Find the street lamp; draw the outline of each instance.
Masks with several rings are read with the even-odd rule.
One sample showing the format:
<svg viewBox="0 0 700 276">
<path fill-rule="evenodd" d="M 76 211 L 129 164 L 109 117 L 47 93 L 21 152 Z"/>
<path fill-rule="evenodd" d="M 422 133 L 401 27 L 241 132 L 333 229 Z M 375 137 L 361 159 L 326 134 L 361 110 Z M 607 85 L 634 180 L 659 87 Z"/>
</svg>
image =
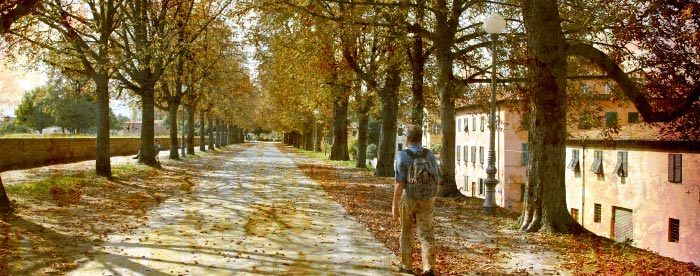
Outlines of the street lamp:
<svg viewBox="0 0 700 276">
<path fill-rule="evenodd" d="M 485 195 L 485 200 L 482 206 L 481 213 L 488 214 L 493 214 L 498 206 L 495 200 L 495 187 L 499 182 L 495 177 L 497 170 L 495 164 L 495 138 L 496 122 L 495 117 L 496 95 L 496 81 L 497 83 L 496 67 L 497 59 L 496 48 L 498 36 L 506 27 L 506 23 L 503 17 L 498 14 L 492 14 L 487 17 L 483 23 L 483 28 L 490 36 L 492 40 L 492 57 L 491 80 L 490 103 L 489 128 L 489 141 L 488 162 L 486 170 L 487 178 L 485 181 L 486 190 Z"/>
</svg>

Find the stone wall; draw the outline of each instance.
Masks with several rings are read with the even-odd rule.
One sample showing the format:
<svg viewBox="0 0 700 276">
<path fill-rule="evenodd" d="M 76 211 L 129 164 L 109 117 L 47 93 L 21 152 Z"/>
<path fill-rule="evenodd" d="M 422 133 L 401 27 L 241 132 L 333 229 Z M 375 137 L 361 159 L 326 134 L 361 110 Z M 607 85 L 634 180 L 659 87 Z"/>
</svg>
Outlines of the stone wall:
<svg viewBox="0 0 700 276">
<path fill-rule="evenodd" d="M 62 164 L 96 159 L 96 138 L 4 138 L 0 140 L 0 172 L 4 171 L 31 168 L 55 164 Z M 134 155 L 138 153 L 140 142 L 140 138 L 111 138 L 110 147 L 112 156 L 119 156 Z M 161 150 L 169 150 L 170 146 L 169 142 L 169 138 L 158 138 L 161 145 Z M 195 146 L 199 145 L 199 138 L 195 138 Z"/>
</svg>

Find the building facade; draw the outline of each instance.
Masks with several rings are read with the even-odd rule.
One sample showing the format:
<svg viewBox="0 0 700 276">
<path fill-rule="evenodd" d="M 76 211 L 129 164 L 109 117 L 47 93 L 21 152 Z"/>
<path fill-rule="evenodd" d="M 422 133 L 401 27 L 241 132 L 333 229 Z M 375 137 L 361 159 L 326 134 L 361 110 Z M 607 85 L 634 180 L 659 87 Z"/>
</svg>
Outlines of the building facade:
<svg viewBox="0 0 700 276">
<path fill-rule="evenodd" d="M 658 136 L 658 127 L 652 127 L 640 122 L 641 118 L 631 104 L 601 100 L 597 116 L 586 115 L 590 120 L 580 120 L 577 125 L 568 127 L 572 137 L 567 141 L 566 158 L 567 165 L 566 176 L 567 205 L 571 214 L 582 226 L 596 234 L 622 242 L 626 241 L 637 247 L 657 252 L 661 255 L 700 264 L 700 169 L 700 143 L 675 140 Z M 495 146 L 497 174 L 496 201 L 499 206 L 516 211 L 522 211 L 528 161 L 527 132 L 521 126 L 522 113 L 506 102 L 499 102 L 496 113 L 497 125 Z M 466 196 L 483 198 L 485 190 L 484 184 L 489 142 L 488 113 L 480 106 L 467 106 L 456 109 L 456 182 L 459 189 Z M 610 133 L 601 129 L 615 129 Z"/>
</svg>

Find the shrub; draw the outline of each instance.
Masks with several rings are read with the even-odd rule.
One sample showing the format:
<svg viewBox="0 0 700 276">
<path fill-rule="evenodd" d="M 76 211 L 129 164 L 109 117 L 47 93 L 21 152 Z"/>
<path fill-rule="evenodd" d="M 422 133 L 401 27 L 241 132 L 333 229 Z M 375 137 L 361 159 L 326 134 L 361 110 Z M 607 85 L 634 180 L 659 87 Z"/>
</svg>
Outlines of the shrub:
<svg viewBox="0 0 700 276">
<path fill-rule="evenodd" d="M 377 145 L 373 144 L 371 144 L 367 146 L 366 154 L 367 158 L 368 159 L 372 159 L 377 158 L 377 149 L 378 151 Z"/>
<path fill-rule="evenodd" d="M 357 157 L 357 149 L 358 139 L 352 139 L 348 145 L 350 155 L 352 156 L 352 159 L 356 159 Z"/>
</svg>

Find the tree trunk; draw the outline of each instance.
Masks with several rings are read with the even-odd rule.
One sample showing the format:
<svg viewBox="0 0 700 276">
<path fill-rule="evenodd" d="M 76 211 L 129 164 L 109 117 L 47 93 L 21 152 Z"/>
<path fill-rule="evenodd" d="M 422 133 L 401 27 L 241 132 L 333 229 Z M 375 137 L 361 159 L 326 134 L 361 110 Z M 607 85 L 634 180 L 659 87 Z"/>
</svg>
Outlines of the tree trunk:
<svg viewBox="0 0 700 276">
<path fill-rule="evenodd" d="M 214 126 L 214 121 L 211 114 L 209 114 L 208 117 L 208 130 L 209 142 L 208 140 L 209 147 L 208 145 L 209 150 L 213 150 L 215 149 L 215 145 Z"/>
<path fill-rule="evenodd" d="M 423 51 L 423 38 L 420 31 L 416 32 L 414 32 L 413 42 L 409 51 L 409 54 L 411 66 L 412 80 L 411 89 L 412 93 L 411 112 L 411 123 L 416 125 L 423 126 L 424 108 L 423 83 L 425 60 L 425 55 Z M 417 7 L 417 20 L 418 22 L 422 21 L 424 12 L 423 7 Z M 421 26 L 417 24 L 416 29 L 420 30 Z"/>
<path fill-rule="evenodd" d="M 347 90 L 350 87 L 341 86 L 342 92 L 338 94 L 335 100 L 334 105 L 333 130 L 334 138 L 330 156 L 330 160 L 349 160 L 347 129 L 347 115 L 349 99 L 349 94 Z"/>
<path fill-rule="evenodd" d="M 177 120 L 177 115 L 180 104 L 179 100 L 175 101 L 169 102 L 168 111 L 169 136 L 170 145 L 169 150 L 169 158 L 177 160 L 181 158 L 180 157 L 178 151 L 179 148 Z"/>
<path fill-rule="evenodd" d="M 565 158 L 567 105 L 566 82 L 566 45 L 560 24 L 557 0 L 527 0 L 522 3 L 523 16 L 527 35 L 529 94 L 531 104 L 530 109 L 530 126 L 528 142 L 529 160 L 527 191 L 523 210 L 521 231 L 532 232 L 540 230 L 569 233 L 584 230 L 571 216 L 567 210 L 565 184 Z"/>
<path fill-rule="evenodd" d="M 186 105 L 184 105 L 187 116 L 187 154 L 194 155 L 195 153 L 194 147 L 195 131 L 195 126 L 194 122 L 195 118 L 195 111 L 193 107 L 185 104 Z"/>
<path fill-rule="evenodd" d="M 0 178 L 0 214 L 9 214 L 13 213 L 14 210 L 5 190 L 1 177 Z"/>
<path fill-rule="evenodd" d="M 150 166 L 160 168 L 161 166 L 155 157 L 154 140 L 154 90 L 153 85 L 144 88 L 141 95 L 142 103 L 142 121 L 141 138 L 139 162 Z"/>
<path fill-rule="evenodd" d="M 443 197 L 449 197 L 462 195 L 456 187 L 455 176 L 455 97 L 453 77 L 453 60 L 451 50 L 445 49 L 436 53 L 436 61 L 438 69 L 438 89 L 440 97 L 440 111 L 442 130 L 442 146 L 440 154 L 441 158 L 441 170 L 442 174 L 439 189 L 439 195 Z"/>
<path fill-rule="evenodd" d="M 313 129 L 312 127 L 304 130 L 304 149 L 307 150 L 312 151 L 313 149 Z"/>
<path fill-rule="evenodd" d="M 200 141 L 199 145 L 201 153 L 206 151 L 205 140 L 206 135 L 205 132 L 205 114 L 204 110 L 200 110 L 199 114 L 200 128 L 199 135 Z"/>
<path fill-rule="evenodd" d="M 398 108 L 398 98 L 394 96 L 382 98 L 382 109 L 381 113 L 382 117 L 381 130 L 379 139 L 378 152 L 377 167 L 375 173 L 376 176 L 380 176 L 391 177 L 395 175 L 394 168 L 394 162 L 396 147 L 397 124 Z"/>
<path fill-rule="evenodd" d="M 110 115 L 109 100 L 108 77 L 106 71 L 104 74 L 94 77 L 97 93 L 97 118 L 96 157 L 96 174 L 105 177 L 111 177 L 111 165 L 110 160 L 111 156 L 110 147 Z"/>
<path fill-rule="evenodd" d="M 216 128 L 216 139 L 215 144 L 216 148 L 220 148 L 222 147 L 221 140 L 222 136 L 221 134 L 222 130 L 221 125 L 221 120 L 217 118 L 215 121 L 216 121 L 215 130 Z"/>
<path fill-rule="evenodd" d="M 358 116 L 358 140 L 356 146 L 357 146 L 356 166 L 358 168 L 367 168 L 366 161 L 366 155 L 368 134 L 369 116 L 367 113 L 359 113 Z"/>
</svg>

